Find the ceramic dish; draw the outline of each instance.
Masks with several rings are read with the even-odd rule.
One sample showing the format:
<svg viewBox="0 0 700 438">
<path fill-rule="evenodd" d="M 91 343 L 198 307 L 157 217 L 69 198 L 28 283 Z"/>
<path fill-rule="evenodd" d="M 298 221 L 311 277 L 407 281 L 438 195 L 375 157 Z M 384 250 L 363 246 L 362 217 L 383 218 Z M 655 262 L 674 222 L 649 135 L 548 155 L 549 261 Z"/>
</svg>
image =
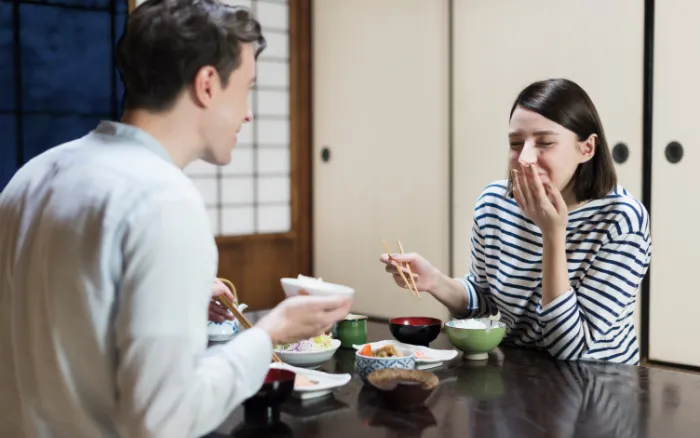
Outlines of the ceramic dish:
<svg viewBox="0 0 700 438">
<path fill-rule="evenodd" d="M 491 320 L 487 318 L 475 318 L 471 319 L 453 320 L 446 323 L 444 327 L 445 333 L 454 347 L 460 350 L 464 353 L 464 358 L 470 360 L 484 360 L 488 359 L 488 353 L 495 349 L 504 338 L 506 331 L 506 326 L 503 322 Z"/>
<path fill-rule="evenodd" d="M 209 342 L 226 342 L 230 340 L 239 333 L 241 328 L 240 323 L 235 317 L 233 320 L 227 320 L 220 322 L 208 321 L 207 329 Z M 244 303 L 237 305 L 237 309 L 242 313 L 248 308 L 247 304 Z M 230 315 L 231 311 L 227 311 Z"/>
<path fill-rule="evenodd" d="M 207 327 L 208 335 L 208 339 L 213 342 L 225 342 L 231 340 L 238 332 L 240 327 L 237 320 L 232 321 L 217 322 L 209 321 Z"/>
<path fill-rule="evenodd" d="M 390 331 L 394 338 L 403 343 L 428 347 L 430 343 L 435 340 L 440 333 L 443 322 L 439 319 L 427 317 L 410 317 L 400 317 L 394 318 L 389 321 Z"/>
<path fill-rule="evenodd" d="M 274 363 L 269 366 L 276 369 L 285 369 L 293 372 L 298 376 L 302 376 L 308 380 L 308 382 L 302 378 L 297 377 L 292 395 L 294 397 L 301 400 L 306 400 L 321 397 L 332 393 L 333 389 L 344 386 L 350 381 L 352 376 L 349 374 L 332 374 L 303 368 L 295 367 L 285 363 Z"/>
<path fill-rule="evenodd" d="M 341 341 L 336 339 L 332 339 L 330 348 L 318 351 L 307 351 L 303 352 L 295 351 L 282 351 L 277 348 L 274 351 L 280 358 L 284 362 L 290 365 L 303 368 L 317 368 L 332 357 L 341 345 Z"/>
<path fill-rule="evenodd" d="M 368 375 L 374 371 L 387 368 L 408 369 L 416 369 L 416 362 L 414 353 L 408 350 L 397 348 L 401 356 L 382 357 L 362 355 L 362 350 L 356 351 L 355 360 L 355 371 L 366 384 Z M 378 349 L 372 348 L 373 352 Z"/>
<path fill-rule="evenodd" d="M 397 348 L 404 350 L 413 352 L 415 354 L 416 368 L 420 369 L 431 368 L 438 366 L 445 362 L 452 360 L 459 354 L 457 350 L 449 350 L 435 349 L 402 343 L 394 340 L 384 340 L 368 344 L 375 350 L 389 344 L 393 345 Z M 357 350 L 362 349 L 366 344 L 352 346 Z"/>
<path fill-rule="evenodd" d="M 287 298 L 301 294 L 306 295 L 327 296 L 340 295 L 350 297 L 354 296 L 354 289 L 347 286 L 326 282 L 321 279 L 299 275 L 298 278 L 282 278 L 281 283 Z"/>
<path fill-rule="evenodd" d="M 367 379 L 370 384 L 380 391 L 383 400 L 388 407 L 401 410 L 413 408 L 423 405 L 427 398 L 431 395 L 438 384 L 439 380 L 437 376 L 430 372 L 418 370 L 392 369 L 380 369 L 369 374 Z"/>
<path fill-rule="evenodd" d="M 280 407 L 288 397 L 292 394 L 295 384 L 296 374 L 290 370 L 269 368 L 263 384 L 257 393 L 243 402 L 244 408 L 244 420 L 246 424 L 250 426 L 254 425 L 270 427 L 280 423 Z"/>
</svg>

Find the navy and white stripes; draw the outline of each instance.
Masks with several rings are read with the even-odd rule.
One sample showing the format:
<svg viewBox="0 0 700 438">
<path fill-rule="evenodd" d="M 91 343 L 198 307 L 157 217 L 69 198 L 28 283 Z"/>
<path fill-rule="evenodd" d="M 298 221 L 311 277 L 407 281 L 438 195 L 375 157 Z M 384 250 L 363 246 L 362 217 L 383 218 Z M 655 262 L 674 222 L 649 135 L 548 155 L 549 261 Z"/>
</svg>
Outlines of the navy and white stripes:
<svg viewBox="0 0 700 438">
<path fill-rule="evenodd" d="M 471 243 L 472 267 L 464 280 L 469 298 L 469 307 L 463 316 L 472 317 L 499 313 L 508 327 L 505 343 L 547 350 L 554 357 L 565 360 L 598 360 L 631 364 L 639 364 L 639 354 L 633 315 L 638 290 L 650 263 L 651 247 L 649 216 L 643 205 L 620 187 L 604 198 L 589 202 L 569 213 L 566 248 L 571 289 L 546 306 L 541 307 L 542 255 L 542 238 L 539 228 L 523 215 L 514 199 L 506 197 L 506 181 L 500 181 L 486 187 L 479 198 L 475 209 Z"/>
</svg>

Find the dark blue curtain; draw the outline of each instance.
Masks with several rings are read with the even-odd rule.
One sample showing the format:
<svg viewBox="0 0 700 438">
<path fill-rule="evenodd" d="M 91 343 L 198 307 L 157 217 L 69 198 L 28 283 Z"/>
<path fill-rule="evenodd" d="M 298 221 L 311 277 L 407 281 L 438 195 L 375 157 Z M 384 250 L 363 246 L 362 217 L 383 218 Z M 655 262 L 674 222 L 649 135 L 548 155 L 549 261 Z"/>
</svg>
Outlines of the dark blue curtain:
<svg viewBox="0 0 700 438">
<path fill-rule="evenodd" d="M 127 13 L 127 0 L 0 0 L 0 134 L 0 192 L 17 169 L 33 157 L 50 148 L 83 135 L 92 129 L 102 119 L 118 119 L 121 114 L 122 85 L 114 64 L 114 49 L 123 29 Z"/>
</svg>

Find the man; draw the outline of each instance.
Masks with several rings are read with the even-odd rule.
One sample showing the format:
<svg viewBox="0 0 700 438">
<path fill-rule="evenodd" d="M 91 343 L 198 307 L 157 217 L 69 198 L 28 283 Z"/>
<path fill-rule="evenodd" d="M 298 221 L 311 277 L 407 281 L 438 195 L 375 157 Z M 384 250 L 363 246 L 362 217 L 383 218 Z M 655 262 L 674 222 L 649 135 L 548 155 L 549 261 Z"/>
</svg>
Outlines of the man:
<svg viewBox="0 0 700 438">
<path fill-rule="evenodd" d="M 126 89 L 123 123 L 104 122 L 84 137 L 52 149 L 23 166 L 0 196 L 0 437 L 198 437 L 216 428 L 238 404 L 259 390 L 269 367 L 273 344 L 294 341 L 319 334 L 349 312 L 350 300 L 338 298 L 300 297 L 283 301 L 255 326 L 227 344 L 207 350 L 207 311 L 217 267 L 217 252 L 202 199 L 181 169 L 197 158 L 221 165 L 228 163 L 241 125 L 251 120 L 247 97 L 255 79 L 255 58 L 266 45 L 258 23 L 244 9 L 225 6 L 214 0 L 149 0 L 132 12 L 116 58 Z"/>
</svg>

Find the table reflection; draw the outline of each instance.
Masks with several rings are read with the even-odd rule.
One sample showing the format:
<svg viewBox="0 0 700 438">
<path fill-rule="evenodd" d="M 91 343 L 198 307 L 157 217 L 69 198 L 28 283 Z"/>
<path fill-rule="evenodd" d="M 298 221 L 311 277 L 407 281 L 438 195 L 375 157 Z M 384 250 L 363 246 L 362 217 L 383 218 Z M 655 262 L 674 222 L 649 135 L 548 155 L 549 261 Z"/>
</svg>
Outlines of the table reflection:
<svg viewBox="0 0 700 438">
<path fill-rule="evenodd" d="M 506 357 L 501 365 L 463 363 L 450 371 L 457 379 L 447 384 L 451 389 L 452 399 L 464 401 L 453 406 L 451 416 L 455 418 L 466 418 L 463 423 L 464 430 L 491 437 L 568 437 L 575 436 L 608 437 L 635 437 L 644 436 L 640 415 L 640 393 L 637 368 L 633 367 L 600 364 L 552 361 L 533 355 L 534 361 L 525 353 L 514 350 L 506 352 Z"/>
</svg>

